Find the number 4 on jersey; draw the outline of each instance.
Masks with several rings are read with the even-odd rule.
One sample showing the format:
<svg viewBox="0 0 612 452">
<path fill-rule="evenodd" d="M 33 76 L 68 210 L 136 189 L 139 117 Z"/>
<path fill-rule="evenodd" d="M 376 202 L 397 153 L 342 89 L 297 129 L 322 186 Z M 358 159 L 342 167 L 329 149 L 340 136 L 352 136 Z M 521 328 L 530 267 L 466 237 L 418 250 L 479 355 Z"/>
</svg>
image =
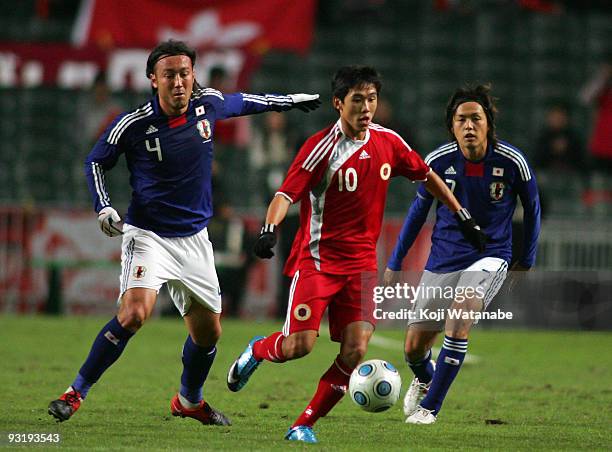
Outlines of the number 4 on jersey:
<svg viewBox="0 0 612 452">
<path fill-rule="evenodd" d="M 156 152 L 157 154 L 158 161 L 161 162 L 162 160 L 162 154 L 161 145 L 158 137 L 156 137 L 155 140 L 155 145 L 156 146 L 152 147 L 151 146 L 148 139 L 146 141 L 146 145 L 147 151 L 152 152 Z"/>
</svg>

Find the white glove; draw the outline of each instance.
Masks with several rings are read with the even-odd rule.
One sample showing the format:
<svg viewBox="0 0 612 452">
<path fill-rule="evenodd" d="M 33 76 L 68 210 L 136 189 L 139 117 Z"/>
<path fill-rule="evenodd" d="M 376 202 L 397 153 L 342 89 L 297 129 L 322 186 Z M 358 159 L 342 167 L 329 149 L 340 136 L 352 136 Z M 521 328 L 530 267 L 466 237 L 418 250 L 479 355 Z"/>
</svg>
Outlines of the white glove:
<svg viewBox="0 0 612 452">
<path fill-rule="evenodd" d="M 102 209 L 98 214 L 98 221 L 101 229 L 107 236 L 111 237 L 115 237 L 123 234 L 122 229 L 123 224 L 119 215 L 115 209 L 109 206 Z"/>
<path fill-rule="evenodd" d="M 300 93 L 298 94 L 289 94 L 288 97 L 291 98 L 294 107 L 306 112 L 312 111 L 316 109 L 321 105 L 321 101 L 319 99 L 319 94 L 308 94 Z"/>
</svg>

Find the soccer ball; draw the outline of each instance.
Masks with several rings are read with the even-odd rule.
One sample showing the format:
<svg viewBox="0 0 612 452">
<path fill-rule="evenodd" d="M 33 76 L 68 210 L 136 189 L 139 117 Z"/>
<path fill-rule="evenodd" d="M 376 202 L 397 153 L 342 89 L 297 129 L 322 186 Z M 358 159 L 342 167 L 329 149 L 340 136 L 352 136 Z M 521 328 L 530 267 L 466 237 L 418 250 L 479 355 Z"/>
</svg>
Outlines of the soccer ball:
<svg viewBox="0 0 612 452">
<path fill-rule="evenodd" d="M 361 408 L 369 412 L 381 412 L 386 410 L 393 406 L 399 398 L 401 389 L 401 378 L 399 373 L 393 365 L 383 360 L 375 359 L 363 362 L 352 372 L 349 384 L 349 393 L 352 400 Z"/>
</svg>

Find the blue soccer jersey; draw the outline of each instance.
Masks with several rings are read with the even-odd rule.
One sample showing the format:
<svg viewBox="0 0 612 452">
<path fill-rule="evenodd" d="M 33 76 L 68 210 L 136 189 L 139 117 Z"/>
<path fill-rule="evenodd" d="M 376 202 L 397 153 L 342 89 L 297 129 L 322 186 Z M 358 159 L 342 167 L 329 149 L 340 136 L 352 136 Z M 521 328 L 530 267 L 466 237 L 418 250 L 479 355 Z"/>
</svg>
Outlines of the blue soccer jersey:
<svg viewBox="0 0 612 452">
<path fill-rule="evenodd" d="M 85 162 L 85 172 L 96 212 L 111 204 L 104 180 L 104 173 L 112 168 L 121 154 L 125 154 L 132 188 L 132 197 L 125 221 L 133 226 L 152 231 L 163 237 L 180 237 L 193 235 L 205 227 L 212 216 L 212 188 L 211 184 L 215 122 L 227 118 L 270 111 L 281 111 L 290 109 L 294 104 L 289 96 L 263 94 L 259 95 L 238 93 L 225 94 L 210 88 L 194 89 L 186 112 L 180 116 L 168 117 L 162 112 L 157 96 L 134 111 L 123 113 L 117 117 L 98 140 Z"/>
<path fill-rule="evenodd" d="M 485 253 L 480 253 L 463 237 L 454 214 L 439 201 L 436 208 L 436 220 L 432 236 L 431 252 L 425 268 L 430 271 L 438 273 L 462 270 L 483 257 L 496 257 L 510 262 L 512 255 L 512 220 L 518 195 L 524 208 L 524 238 L 522 254 L 517 262 L 527 268 L 534 265 L 540 225 L 540 206 L 537 185 L 534 175 L 523 153 L 508 143 L 498 141 L 495 146 L 489 146 L 483 159 L 475 163 L 465 158 L 455 141 L 438 148 L 425 158 L 425 162 L 447 183 L 462 206 L 468 209 L 472 216 L 488 237 Z M 422 184 L 418 189 L 416 198 L 411 206 L 388 264 L 391 270 L 400 270 L 402 261 L 426 220 L 434 198 Z"/>
</svg>

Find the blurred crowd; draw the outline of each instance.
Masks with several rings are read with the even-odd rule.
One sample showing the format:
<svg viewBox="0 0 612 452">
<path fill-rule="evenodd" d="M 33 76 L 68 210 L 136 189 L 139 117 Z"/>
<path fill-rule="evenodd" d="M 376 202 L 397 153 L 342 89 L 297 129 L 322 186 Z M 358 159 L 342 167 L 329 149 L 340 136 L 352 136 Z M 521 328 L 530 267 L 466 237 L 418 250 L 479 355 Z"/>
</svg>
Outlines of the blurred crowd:
<svg viewBox="0 0 612 452">
<path fill-rule="evenodd" d="M 248 270 L 254 263 L 249 249 L 260 224 L 249 224 L 242 215 L 246 205 L 259 215 L 280 185 L 288 167 L 307 134 L 314 130 L 307 130 L 290 115 L 268 113 L 254 118 L 244 117 L 220 122 L 215 130 L 216 142 L 214 170 L 215 209 L 216 215 L 209 227 L 219 260 L 218 267 L 219 276 L 226 291 L 227 311 L 231 314 L 239 314 Z M 612 59 L 609 55 L 583 84 L 579 92 L 567 92 L 565 96 L 548 102 L 545 113 L 538 118 L 539 132 L 522 141 L 528 143 L 523 149 L 536 172 L 540 184 L 544 215 L 560 211 L 573 204 L 577 208 L 569 214 L 597 212 L 603 206 L 604 217 L 612 212 L 612 185 L 608 182 L 612 169 Z M 100 73 L 88 93 L 78 97 L 79 103 L 75 109 L 74 141 L 83 156 L 107 125 L 122 110 L 134 106 L 110 91 L 104 72 Z M 560 14 L 566 10 L 600 7 L 608 2 L 587 1 L 579 2 L 539 0 L 435 0 L 429 5 L 442 12 L 451 11 L 469 15 L 484 7 L 499 6 L 524 9 L 546 14 Z M 392 90 L 383 91 L 374 122 L 395 130 L 424 155 L 431 151 L 421 145 L 416 120 L 409 109 L 399 109 L 398 99 L 392 98 Z M 368 20 L 386 21 L 385 14 L 395 10 L 387 7 L 391 0 L 372 0 L 364 1 L 344 0 L 335 2 L 320 2 L 317 20 L 321 23 L 344 20 L 347 14 L 367 13 Z M 36 7 L 32 29 L 38 29 L 42 22 L 53 22 L 54 14 L 65 21 L 62 34 L 79 4 L 77 0 L 58 2 L 50 0 L 35 0 Z M 231 92 L 239 89 L 227 68 L 219 65 L 210 68 L 205 85 L 224 92 Z M 287 256 L 294 232 L 297 228 L 297 211 L 293 210 L 283 226 L 279 247 L 280 260 Z M 283 279 L 278 297 L 278 312 L 285 312 L 288 284 Z M 591 122 L 585 126 L 574 118 L 584 109 L 588 109 Z M 122 174 L 118 174 L 117 180 L 126 180 Z M 75 161 L 81 172 L 81 160 Z M 86 192 L 84 180 L 82 190 Z"/>
</svg>

